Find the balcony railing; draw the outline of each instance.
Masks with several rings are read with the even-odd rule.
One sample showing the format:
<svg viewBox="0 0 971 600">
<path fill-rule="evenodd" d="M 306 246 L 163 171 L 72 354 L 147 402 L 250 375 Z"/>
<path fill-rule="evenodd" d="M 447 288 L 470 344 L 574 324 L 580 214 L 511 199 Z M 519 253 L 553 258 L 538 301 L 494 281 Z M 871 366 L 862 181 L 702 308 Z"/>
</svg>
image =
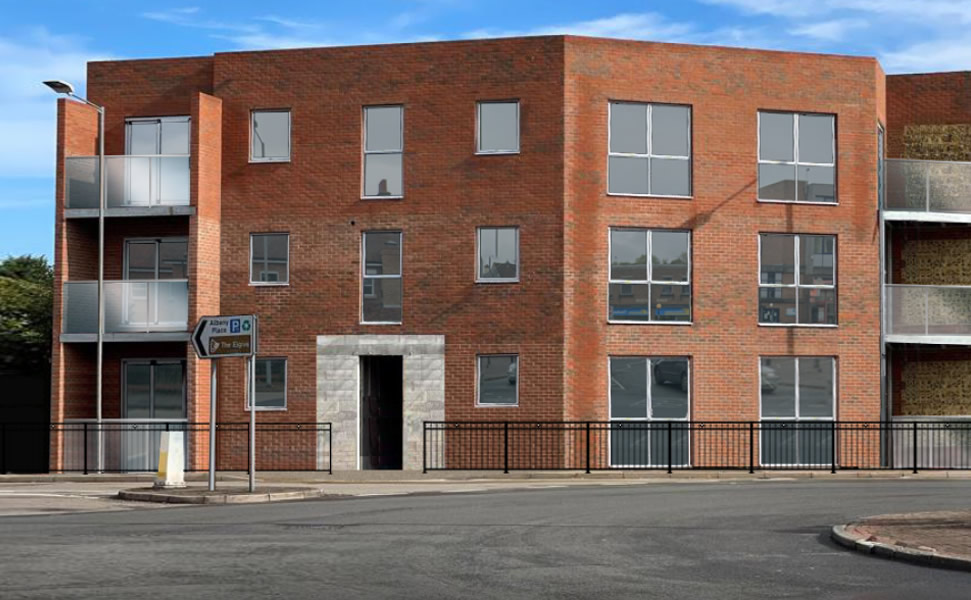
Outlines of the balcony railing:
<svg viewBox="0 0 971 600">
<path fill-rule="evenodd" d="M 105 296 L 105 333 L 186 332 L 188 327 L 188 280 L 147 280 L 143 281 L 108 281 L 104 282 Z M 97 281 L 72 281 L 64 283 L 63 306 L 63 334 L 96 334 L 98 330 Z"/>
<path fill-rule="evenodd" d="M 926 338 L 929 343 L 971 343 L 971 286 L 929 286 L 892 284 L 886 286 L 886 330 L 888 338 L 893 342 L 895 336 Z"/>
<path fill-rule="evenodd" d="M 889 212 L 936 213 L 959 215 L 971 215 L 971 162 L 958 162 L 888 159 L 886 163 L 886 203 L 885 210 Z"/>
<path fill-rule="evenodd" d="M 106 207 L 110 209 L 161 206 L 188 206 L 190 193 L 189 155 L 145 155 L 141 156 L 105 156 L 106 170 Z M 66 209 L 97 209 L 99 205 L 99 157 L 67 157 L 65 161 L 66 193 Z"/>
</svg>

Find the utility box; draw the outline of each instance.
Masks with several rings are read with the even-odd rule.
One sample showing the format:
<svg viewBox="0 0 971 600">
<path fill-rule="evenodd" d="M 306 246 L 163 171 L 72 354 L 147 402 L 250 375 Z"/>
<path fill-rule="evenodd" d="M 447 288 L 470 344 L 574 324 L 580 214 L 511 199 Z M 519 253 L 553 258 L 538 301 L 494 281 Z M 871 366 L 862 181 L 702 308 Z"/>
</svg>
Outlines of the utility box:
<svg viewBox="0 0 971 600">
<path fill-rule="evenodd" d="M 166 431 L 161 434 L 159 455 L 158 470 L 154 487 L 164 489 L 185 487 L 184 474 L 185 459 L 184 452 L 184 431 Z"/>
</svg>

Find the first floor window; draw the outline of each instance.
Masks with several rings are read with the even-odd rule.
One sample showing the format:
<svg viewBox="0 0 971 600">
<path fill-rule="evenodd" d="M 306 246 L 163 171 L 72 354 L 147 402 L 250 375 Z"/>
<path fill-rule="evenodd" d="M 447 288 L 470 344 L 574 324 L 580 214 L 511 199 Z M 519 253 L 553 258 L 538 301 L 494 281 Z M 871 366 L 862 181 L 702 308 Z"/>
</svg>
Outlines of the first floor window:
<svg viewBox="0 0 971 600">
<path fill-rule="evenodd" d="M 283 358 L 256 358 L 255 397 L 257 411 L 280 410 L 286 410 L 287 388 L 287 360 Z M 250 402 L 247 401 L 246 410 L 250 409 Z"/>
<path fill-rule="evenodd" d="M 758 141 L 759 145 L 758 170 L 758 198 L 762 200 L 795 202 L 836 203 L 836 115 L 759 111 Z"/>
<path fill-rule="evenodd" d="M 833 458 L 833 423 L 836 413 L 835 376 L 836 360 L 832 357 L 773 357 L 760 357 L 761 453 L 761 464 L 766 465 L 829 465 Z"/>
<path fill-rule="evenodd" d="M 477 232 L 478 262 L 477 281 L 497 283 L 506 282 L 517 282 L 519 278 L 519 230 L 515 227 L 480 227 Z"/>
<path fill-rule="evenodd" d="M 402 318 L 402 232 L 364 232 L 362 245 L 362 323 L 374 323 L 401 324 Z"/>
<path fill-rule="evenodd" d="M 686 465 L 690 463 L 689 450 L 690 377 L 690 359 L 686 357 L 618 357 L 609 358 L 610 386 L 610 464 L 614 467 L 635 467 L 673 465 Z"/>
<path fill-rule="evenodd" d="M 251 114 L 251 154 L 250 158 L 252 162 L 288 162 L 290 158 L 291 130 L 290 112 L 287 108 L 277 110 L 254 110 Z"/>
<path fill-rule="evenodd" d="M 610 255 L 608 320 L 614 322 L 689 322 L 691 318 L 690 254 L 691 236 L 690 231 L 610 228 Z"/>
<path fill-rule="evenodd" d="M 477 152 L 481 154 L 494 153 L 501 154 L 519 153 L 519 101 L 486 101 L 477 103 Z"/>
<path fill-rule="evenodd" d="M 477 360 L 477 404 L 481 406 L 513 406 L 518 405 L 518 354 L 495 354 L 493 355 L 478 355 Z"/>
<path fill-rule="evenodd" d="M 283 233 L 268 233 L 266 234 L 251 234 L 251 256 L 250 283 L 256 285 L 287 285 L 289 278 L 289 234 Z"/>
<path fill-rule="evenodd" d="M 759 292 L 759 324 L 804 325 L 837 325 L 836 246 L 836 235 L 776 234 L 761 234 L 759 239 L 760 269 Z"/>
<path fill-rule="evenodd" d="M 620 102 L 610 102 L 609 107 L 608 194 L 671 196 L 686 197 L 691 195 L 691 107 L 679 105 Z"/>
<path fill-rule="evenodd" d="M 399 198 L 403 196 L 402 169 L 403 147 L 403 106 L 369 106 L 364 108 L 364 185 L 363 198 L 378 198 L 382 197 Z"/>
</svg>

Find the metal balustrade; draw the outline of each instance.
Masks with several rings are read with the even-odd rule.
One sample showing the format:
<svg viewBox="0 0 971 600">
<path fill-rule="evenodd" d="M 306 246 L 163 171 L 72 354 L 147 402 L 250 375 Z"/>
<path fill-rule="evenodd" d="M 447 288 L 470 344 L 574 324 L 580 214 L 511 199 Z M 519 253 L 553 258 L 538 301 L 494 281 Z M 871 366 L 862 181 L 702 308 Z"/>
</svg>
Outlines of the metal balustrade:
<svg viewBox="0 0 971 600">
<path fill-rule="evenodd" d="M 971 286 L 932 286 L 888 284 L 886 290 L 885 328 L 888 341 L 905 342 L 909 341 L 935 343 L 971 344 Z"/>
<path fill-rule="evenodd" d="M 892 159 L 886 159 L 886 197 L 884 210 L 888 213 L 900 212 L 911 213 L 923 213 L 926 220 L 934 220 L 928 216 L 933 213 L 949 215 L 966 215 L 971 217 L 971 162 L 958 162 Z"/>
<path fill-rule="evenodd" d="M 105 333 L 184 332 L 188 330 L 188 280 L 125 280 L 125 281 L 104 281 L 105 299 Z M 98 287 L 96 281 L 70 281 L 64 283 L 62 334 L 96 334 L 98 330 L 98 308 L 97 295 Z"/>
</svg>

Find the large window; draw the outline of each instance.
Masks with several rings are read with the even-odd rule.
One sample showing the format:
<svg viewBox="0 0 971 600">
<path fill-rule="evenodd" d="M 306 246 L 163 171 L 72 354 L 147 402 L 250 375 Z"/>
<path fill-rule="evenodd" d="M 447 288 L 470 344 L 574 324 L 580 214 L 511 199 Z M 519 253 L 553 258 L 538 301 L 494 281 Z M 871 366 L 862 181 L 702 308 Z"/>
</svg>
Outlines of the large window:
<svg viewBox="0 0 971 600">
<path fill-rule="evenodd" d="M 830 235 L 760 234 L 759 323 L 774 325 L 837 325 L 836 254 L 836 236 Z"/>
<path fill-rule="evenodd" d="M 519 230 L 515 227 L 482 227 L 477 230 L 477 238 L 478 256 L 477 281 L 487 283 L 517 282 L 519 278 Z"/>
<path fill-rule="evenodd" d="M 402 234 L 398 232 L 365 232 L 363 236 L 362 249 L 362 323 L 400 324 L 402 320 Z"/>
<path fill-rule="evenodd" d="M 835 417 L 835 359 L 831 357 L 760 357 L 761 420 L 761 464 L 766 465 L 824 465 L 832 462 L 833 424 Z"/>
<path fill-rule="evenodd" d="M 123 365 L 123 417 L 129 419 L 186 419 L 185 396 L 185 362 L 178 360 L 124 360 Z"/>
<path fill-rule="evenodd" d="M 289 234 L 283 233 L 266 233 L 264 234 L 251 234 L 250 241 L 250 284 L 255 285 L 287 285 L 289 281 Z"/>
<path fill-rule="evenodd" d="M 286 162 L 290 160 L 291 144 L 291 128 L 290 111 L 286 109 L 280 110 L 255 110 L 251 112 L 251 162 Z"/>
<path fill-rule="evenodd" d="M 691 322 L 690 231 L 610 228 L 610 256 L 608 320 L 612 322 Z"/>
<path fill-rule="evenodd" d="M 691 111 L 689 106 L 622 102 L 610 102 L 609 110 L 608 194 L 687 197 L 691 195 Z"/>
<path fill-rule="evenodd" d="M 371 106 L 364 109 L 364 198 L 399 198 L 403 196 L 402 157 L 403 153 L 403 106 Z"/>
<path fill-rule="evenodd" d="M 484 154 L 506 154 L 519 152 L 519 101 L 488 101 L 477 103 L 477 153 Z"/>
<path fill-rule="evenodd" d="M 610 418 L 611 422 L 610 451 L 610 464 L 614 467 L 659 466 L 668 465 L 669 457 L 672 465 L 689 465 L 689 430 L 687 422 L 690 414 L 690 360 L 686 357 L 611 357 L 609 361 L 610 383 Z"/>
<path fill-rule="evenodd" d="M 481 406 L 518 406 L 518 355 L 512 354 L 496 354 L 494 355 L 478 355 L 477 360 L 477 404 Z"/>
<path fill-rule="evenodd" d="M 287 392 L 287 360 L 283 358 L 257 358 L 255 366 L 256 375 L 255 380 L 255 389 L 256 407 L 258 411 L 286 410 Z M 250 404 L 247 397 L 246 409 L 249 410 Z"/>
<path fill-rule="evenodd" d="M 790 113 L 759 111 L 758 116 L 759 121 L 758 196 L 759 200 L 825 203 L 836 203 L 835 115 Z"/>
</svg>

